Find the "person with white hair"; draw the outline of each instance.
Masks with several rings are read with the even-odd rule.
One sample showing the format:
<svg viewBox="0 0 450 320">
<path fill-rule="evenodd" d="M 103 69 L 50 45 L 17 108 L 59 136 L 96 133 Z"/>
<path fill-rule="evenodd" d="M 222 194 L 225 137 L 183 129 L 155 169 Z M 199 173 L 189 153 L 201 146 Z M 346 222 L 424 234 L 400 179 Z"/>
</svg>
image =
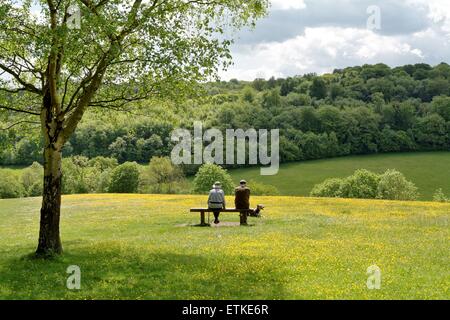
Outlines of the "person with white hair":
<svg viewBox="0 0 450 320">
<path fill-rule="evenodd" d="M 223 192 L 222 188 L 221 183 L 218 181 L 214 183 L 212 190 L 210 190 L 208 198 L 208 208 L 212 210 L 217 209 L 219 209 L 217 211 L 213 211 L 214 216 L 215 220 L 214 219 L 214 224 L 218 224 L 220 221 L 219 222 L 220 209 L 225 209 L 226 207 L 224 190 Z"/>
</svg>

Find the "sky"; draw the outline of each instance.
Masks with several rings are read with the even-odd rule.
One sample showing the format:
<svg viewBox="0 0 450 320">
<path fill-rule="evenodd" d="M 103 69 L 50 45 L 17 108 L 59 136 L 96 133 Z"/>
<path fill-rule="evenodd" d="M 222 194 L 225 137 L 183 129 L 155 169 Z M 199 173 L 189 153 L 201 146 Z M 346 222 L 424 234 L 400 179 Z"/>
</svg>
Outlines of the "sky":
<svg viewBox="0 0 450 320">
<path fill-rule="evenodd" d="M 241 80 L 252 80 L 256 78 L 285 77 L 310 73 L 324 74 L 338 68 L 367 64 L 380 63 L 396 66 L 414 63 L 427 63 L 434 65 L 444 62 L 450 63 L 450 0 L 289 0 L 272 0 L 268 16 L 258 21 L 254 30 L 245 29 L 239 32 L 231 49 L 234 65 L 219 75 L 224 80 L 235 78 Z"/>
</svg>

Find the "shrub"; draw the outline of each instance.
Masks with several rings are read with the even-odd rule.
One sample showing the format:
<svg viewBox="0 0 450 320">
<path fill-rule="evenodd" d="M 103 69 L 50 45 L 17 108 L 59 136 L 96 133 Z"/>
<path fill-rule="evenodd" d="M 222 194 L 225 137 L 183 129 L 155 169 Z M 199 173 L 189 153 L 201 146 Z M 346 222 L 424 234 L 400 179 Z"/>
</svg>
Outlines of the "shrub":
<svg viewBox="0 0 450 320">
<path fill-rule="evenodd" d="M 113 158 L 108 158 L 100 156 L 98 156 L 88 161 L 88 165 L 89 167 L 93 167 L 97 169 L 101 172 L 106 171 L 104 170 L 112 169 L 118 166 L 118 162 L 117 159 Z"/>
<path fill-rule="evenodd" d="M 111 182 L 111 171 L 119 165 L 117 159 L 98 156 L 88 161 L 89 168 L 86 168 L 86 175 L 85 173 L 86 180 L 92 189 L 93 192 L 102 193 L 107 193 L 109 186 Z"/>
<path fill-rule="evenodd" d="M 446 197 L 446 196 L 443 192 L 441 188 L 437 189 L 433 196 L 433 201 L 438 202 L 449 202 L 450 200 L 450 199 Z"/>
<path fill-rule="evenodd" d="M 341 189 L 343 183 L 343 179 L 332 178 L 328 179 L 321 183 L 314 186 L 310 194 L 311 196 L 316 197 L 340 197 L 342 196 Z"/>
<path fill-rule="evenodd" d="M 353 175 L 343 179 L 328 179 L 321 183 L 314 186 L 310 194 L 311 196 L 320 197 L 364 198 L 367 199 L 372 199 L 376 198 L 380 199 L 397 200 L 415 200 L 418 196 L 417 189 L 413 183 L 408 181 L 401 173 L 395 170 L 387 170 L 384 174 L 379 175 L 364 169 L 356 170 Z"/>
<path fill-rule="evenodd" d="M 98 193 L 108 193 L 109 191 L 109 187 L 111 183 L 111 175 L 112 169 L 109 169 L 104 171 L 99 175 L 97 182 L 96 189 L 97 194 Z"/>
<path fill-rule="evenodd" d="M 195 177 L 193 182 L 194 188 L 194 193 L 205 193 L 209 191 L 216 180 L 222 182 L 222 187 L 225 193 L 232 193 L 234 189 L 234 185 L 231 177 L 226 170 L 219 166 L 214 164 L 203 164 L 199 169 Z"/>
<path fill-rule="evenodd" d="M 80 194 L 92 192 L 95 190 L 95 184 L 97 177 L 96 172 L 89 168 L 88 165 L 89 159 L 83 156 L 76 156 L 74 157 L 66 158 L 62 160 L 62 192 L 65 194 Z"/>
<path fill-rule="evenodd" d="M 38 138 L 24 138 L 15 144 L 15 159 L 16 163 L 29 164 L 36 160 L 41 158 L 42 152 L 42 146 Z"/>
<path fill-rule="evenodd" d="M 0 198 L 19 198 L 25 195 L 25 191 L 24 188 L 15 175 L 11 173 L 7 172 L 2 172 L 0 175 Z"/>
<path fill-rule="evenodd" d="M 260 196 L 274 196 L 279 195 L 279 193 L 278 189 L 274 186 L 261 183 L 252 180 L 248 182 L 248 185 L 251 190 L 251 194 L 253 195 Z"/>
<path fill-rule="evenodd" d="M 36 162 L 33 162 L 33 164 L 27 168 L 23 170 L 21 177 L 21 181 L 24 188 L 27 196 L 32 196 L 30 197 L 38 196 L 42 196 L 43 186 L 43 166 Z"/>
<path fill-rule="evenodd" d="M 176 193 L 180 192 L 180 186 L 186 186 L 186 183 L 182 169 L 178 166 L 174 165 L 169 157 L 153 157 L 150 162 L 149 166 L 144 169 L 141 175 L 140 186 L 140 191 L 144 193 Z"/>
<path fill-rule="evenodd" d="M 114 168 L 111 174 L 111 178 L 109 186 L 108 191 L 112 193 L 137 193 L 138 189 L 139 181 L 139 176 L 140 174 L 138 164 L 135 162 L 127 162 Z"/>
<path fill-rule="evenodd" d="M 37 181 L 31 185 L 29 189 L 27 191 L 27 196 L 31 197 L 35 197 L 42 196 L 43 192 L 43 180 L 39 180 L 41 181 Z"/>
<path fill-rule="evenodd" d="M 353 175 L 343 180 L 340 189 L 341 196 L 345 198 L 354 198 L 371 199 L 376 198 L 378 185 L 380 179 L 379 175 L 364 169 L 354 171 L 356 172 Z"/>
<path fill-rule="evenodd" d="M 378 186 L 377 194 L 377 198 L 381 199 L 396 200 L 413 200 L 417 199 L 418 195 L 416 186 L 411 182 L 406 179 L 403 174 L 395 170 L 387 170 L 380 178 Z"/>
<path fill-rule="evenodd" d="M 113 168 L 117 167 L 117 161 L 116 159 L 101 157 L 97 157 L 90 160 L 83 156 L 76 156 L 63 159 L 63 194 L 74 194 L 100 192 L 107 192 L 110 183 L 110 179 L 109 175 Z"/>
</svg>

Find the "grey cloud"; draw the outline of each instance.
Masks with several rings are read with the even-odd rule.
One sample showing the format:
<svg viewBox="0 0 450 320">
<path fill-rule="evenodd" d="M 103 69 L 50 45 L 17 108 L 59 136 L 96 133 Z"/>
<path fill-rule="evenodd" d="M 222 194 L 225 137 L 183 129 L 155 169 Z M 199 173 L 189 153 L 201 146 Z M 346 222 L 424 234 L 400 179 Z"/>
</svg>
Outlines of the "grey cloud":
<svg viewBox="0 0 450 320">
<path fill-rule="evenodd" d="M 286 77 L 311 72 L 322 73 L 331 71 L 336 68 L 381 62 L 393 66 L 422 62 L 434 65 L 444 62 L 450 63 L 450 11 L 442 22 L 431 19 L 427 0 L 415 1 L 416 5 L 407 5 L 412 1 L 389 0 L 378 1 L 370 0 L 306 0 L 306 8 L 297 10 L 272 10 L 269 16 L 258 23 L 255 30 L 241 32 L 240 37 L 232 48 L 235 64 L 229 71 L 222 74 L 225 79 L 233 77 L 250 80 L 263 73 L 267 78 L 273 75 Z M 373 34 L 365 32 L 368 15 L 366 9 L 372 5 L 378 5 L 381 10 L 381 29 Z M 305 33 L 306 27 L 311 30 Z"/>
<path fill-rule="evenodd" d="M 306 0 L 306 9 L 292 10 L 272 10 L 268 16 L 258 22 L 255 30 L 246 30 L 241 32 L 238 37 L 236 44 L 252 44 L 264 42 L 280 42 L 294 37 L 302 33 L 306 27 L 315 27 L 330 26 L 360 28 L 366 28 L 367 20 L 369 16 L 366 11 L 368 7 L 375 4 L 381 8 L 381 30 L 376 32 L 385 35 L 398 35 L 409 34 L 423 30 L 429 27 L 429 21 L 426 17 L 427 12 L 425 8 L 420 6 L 409 6 L 402 1 L 396 0 L 377 2 L 370 0 L 353 1 L 347 0 Z"/>
</svg>

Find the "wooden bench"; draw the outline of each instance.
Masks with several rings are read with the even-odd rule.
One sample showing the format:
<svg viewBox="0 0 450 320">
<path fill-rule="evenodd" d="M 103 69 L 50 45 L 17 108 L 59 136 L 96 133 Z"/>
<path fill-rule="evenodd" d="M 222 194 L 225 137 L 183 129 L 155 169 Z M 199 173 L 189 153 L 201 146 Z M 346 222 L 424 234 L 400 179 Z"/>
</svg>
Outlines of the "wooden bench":
<svg viewBox="0 0 450 320">
<path fill-rule="evenodd" d="M 197 208 L 191 208 L 190 211 L 192 213 L 200 213 L 200 226 L 210 226 L 210 224 L 205 222 L 205 213 L 207 212 L 209 213 L 218 211 L 222 213 L 231 212 L 235 212 L 239 213 L 240 217 L 240 225 L 247 225 L 247 215 L 255 211 L 252 209 L 219 209 Z M 209 223 L 209 219 L 208 217 L 208 221 Z"/>
</svg>

